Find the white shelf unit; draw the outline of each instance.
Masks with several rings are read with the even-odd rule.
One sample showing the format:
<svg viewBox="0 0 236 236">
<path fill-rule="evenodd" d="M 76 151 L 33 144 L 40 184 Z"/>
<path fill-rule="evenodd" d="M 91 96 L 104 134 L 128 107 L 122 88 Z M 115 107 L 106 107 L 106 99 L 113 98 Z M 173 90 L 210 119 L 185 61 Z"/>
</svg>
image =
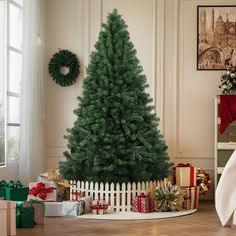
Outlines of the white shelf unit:
<svg viewBox="0 0 236 236">
<path fill-rule="evenodd" d="M 225 133 L 221 134 L 219 132 L 220 119 L 219 114 L 220 96 L 214 96 L 214 124 L 215 134 L 214 141 L 215 145 L 214 156 L 215 156 L 214 163 L 214 185 L 215 189 L 216 189 L 219 178 L 223 171 L 225 165 L 230 157 L 232 153 L 236 148 L 236 123 L 234 122 L 230 124 L 224 132 Z"/>
</svg>

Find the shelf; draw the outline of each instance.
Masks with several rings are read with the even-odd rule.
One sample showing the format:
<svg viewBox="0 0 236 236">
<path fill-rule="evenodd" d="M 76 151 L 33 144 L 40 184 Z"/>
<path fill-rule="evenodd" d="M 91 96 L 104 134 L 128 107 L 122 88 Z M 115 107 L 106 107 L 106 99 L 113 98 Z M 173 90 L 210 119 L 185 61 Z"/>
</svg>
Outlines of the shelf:
<svg viewBox="0 0 236 236">
<path fill-rule="evenodd" d="M 222 174 L 224 167 L 218 167 L 217 170 L 217 174 Z"/>
<path fill-rule="evenodd" d="M 236 149 L 236 142 L 218 142 L 217 145 L 218 150 L 232 150 Z"/>
</svg>

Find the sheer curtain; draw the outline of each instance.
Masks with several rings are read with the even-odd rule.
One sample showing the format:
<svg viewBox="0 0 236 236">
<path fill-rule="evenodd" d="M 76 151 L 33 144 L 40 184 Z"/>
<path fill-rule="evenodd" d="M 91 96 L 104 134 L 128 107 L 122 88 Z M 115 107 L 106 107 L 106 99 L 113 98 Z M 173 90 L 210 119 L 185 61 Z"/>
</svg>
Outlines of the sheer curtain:
<svg viewBox="0 0 236 236">
<path fill-rule="evenodd" d="M 5 104 L 5 56 L 5 28 L 6 8 L 6 1 L 4 1 L 0 0 L 0 166 L 5 164 Z"/>
<path fill-rule="evenodd" d="M 22 182 L 27 183 L 31 181 L 35 181 L 39 173 L 43 172 L 44 164 L 44 132 L 43 134 L 44 126 L 44 94 L 43 76 L 44 72 L 43 68 L 44 36 L 44 0 L 24 0 L 24 17 L 23 30 L 24 28 L 23 37 L 23 65 L 21 91 L 21 107 L 20 111 L 21 115 L 20 143 L 19 166 L 19 177 Z"/>
</svg>

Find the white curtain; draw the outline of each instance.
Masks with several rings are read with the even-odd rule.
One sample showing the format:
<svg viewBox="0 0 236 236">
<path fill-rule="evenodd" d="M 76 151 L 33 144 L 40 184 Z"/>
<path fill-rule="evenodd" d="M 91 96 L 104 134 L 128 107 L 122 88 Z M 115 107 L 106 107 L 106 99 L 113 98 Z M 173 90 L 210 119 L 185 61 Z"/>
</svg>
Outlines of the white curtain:
<svg viewBox="0 0 236 236">
<path fill-rule="evenodd" d="M 44 0 L 24 0 L 23 47 L 23 69 L 22 74 L 21 97 L 21 107 L 20 111 L 21 115 L 20 142 L 19 169 L 19 177 L 22 182 L 26 184 L 31 181 L 35 181 L 39 173 L 41 173 L 44 169 L 44 161 L 45 157 L 44 152 L 44 132 L 43 134 L 44 126 L 44 89 L 43 76 L 44 72 L 43 67 L 44 41 Z"/>
<path fill-rule="evenodd" d="M 2 1 L 0 0 L 0 166 L 5 164 L 5 115 L 5 67 L 5 33 L 6 5 L 6 1 Z"/>
</svg>

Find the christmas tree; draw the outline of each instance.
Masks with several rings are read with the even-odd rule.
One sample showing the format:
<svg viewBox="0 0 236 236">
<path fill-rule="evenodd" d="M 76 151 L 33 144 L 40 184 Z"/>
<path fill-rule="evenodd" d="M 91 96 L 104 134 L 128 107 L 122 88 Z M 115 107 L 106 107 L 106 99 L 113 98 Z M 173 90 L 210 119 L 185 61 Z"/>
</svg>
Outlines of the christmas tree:
<svg viewBox="0 0 236 236">
<path fill-rule="evenodd" d="M 148 86 L 146 82 L 146 78 L 140 65 L 136 55 L 136 51 L 130 39 L 126 24 L 115 9 L 107 18 L 107 23 L 103 24 L 103 28 L 99 35 L 99 39 L 95 46 L 96 51 L 91 53 L 91 60 L 87 70 L 87 76 L 84 80 L 83 85 L 84 90 L 82 98 L 78 97 L 80 102 L 78 107 L 74 112 L 77 117 L 73 128 L 67 130 L 68 134 L 65 138 L 68 139 L 68 147 L 69 151 L 64 152 L 67 161 L 60 162 L 59 168 L 62 175 L 65 179 L 72 180 L 78 180 L 98 182 L 131 182 L 155 180 L 161 179 L 169 174 L 169 169 L 171 165 L 168 161 L 167 147 L 158 128 L 159 120 L 153 112 L 153 108 L 150 104 L 152 100 L 145 90 Z"/>
</svg>

